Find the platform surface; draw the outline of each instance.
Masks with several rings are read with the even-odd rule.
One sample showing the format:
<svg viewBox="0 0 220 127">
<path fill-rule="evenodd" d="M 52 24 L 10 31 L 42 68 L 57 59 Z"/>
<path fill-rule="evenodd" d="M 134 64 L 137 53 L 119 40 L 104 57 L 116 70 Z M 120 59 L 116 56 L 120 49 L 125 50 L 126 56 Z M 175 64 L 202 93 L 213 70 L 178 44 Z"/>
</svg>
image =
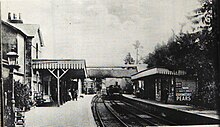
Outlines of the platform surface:
<svg viewBox="0 0 220 127">
<path fill-rule="evenodd" d="M 203 116 L 205 116 L 210 118 L 219 119 L 220 121 L 219 114 L 218 116 L 217 111 L 213 110 L 207 110 L 197 109 L 191 106 L 186 105 L 166 104 L 155 101 L 148 100 L 139 98 L 137 98 L 133 95 L 129 94 L 131 95 L 127 94 L 123 94 L 123 96 L 128 98 L 136 100 L 147 103 L 163 107 L 173 109 L 179 110 L 190 113 L 197 114 Z"/>
<path fill-rule="evenodd" d="M 84 96 L 83 98 L 81 97 L 77 100 L 79 101 L 69 101 L 59 107 L 54 106 L 52 107 L 36 107 L 25 113 L 26 122 L 26 126 L 29 127 L 96 127 L 96 124 L 93 117 L 91 109 L 91 101 L 94 95 L 82 95 Z"/>
</svg>

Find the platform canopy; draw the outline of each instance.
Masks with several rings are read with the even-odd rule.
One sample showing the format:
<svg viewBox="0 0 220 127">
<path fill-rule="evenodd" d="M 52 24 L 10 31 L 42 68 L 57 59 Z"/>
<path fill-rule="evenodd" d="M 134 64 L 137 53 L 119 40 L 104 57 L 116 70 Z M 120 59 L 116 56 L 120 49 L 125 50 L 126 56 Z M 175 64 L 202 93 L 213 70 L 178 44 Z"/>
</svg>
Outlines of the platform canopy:
<svg viewBox="0 0 220 127">
<path fill-rule="evenodd" d="M 164 68 L 153 68 L 151 69 L 146 69 L 136 73 L 132 75 L 131 79 L 134 80 L 143 78 L 148 76 L 157 75 L 155 74 L 164 75 L 171 75 L 178 76 L 185 75 L 186 73 L 186 72 L 182 70 L 178 70 L 172 71 L 168 69 Z"/>
<path fill-rule="evenodd" d="M 70 59 L 34 59 L 32 62 L 33 69 L 84 69 L 86 68 L 85 61 L 86 60 Z"/>
<path fill-rule="evenodd" d="M 58 91 L 57 95 L 58 99 L 58 105 L 59 107 L 61 102 L 60 99 L 60 82 L 61 78 L 65 77 L 71 79 L 83 79 L 87 77 L 86 64 L 85 60 L 73 59 L 36 59 L 32 60 L 32 66 L 33 70 L 36 70 L 42 73 L 42 74 L 46 74 L 48 73 L 54 76 L 57 80 L 57 85 Z"/>
<path fill-rule="evenodd" d="M 35 59 L 33 60 L 32 61 L 32 66 L 34 70 L 49 70 L 51 72 L 58 69 L 59 70 L 63 70 L 64 72 L 69 70 L 69 75 L 71 75 L 71 73 L 74 73 L 74 76 L 78 76 L 76 77 L 78 78 L 82 77 L 83 78 L 87 77 L 86 64 L 85 60 L 79 59 Z"/>
</svg>

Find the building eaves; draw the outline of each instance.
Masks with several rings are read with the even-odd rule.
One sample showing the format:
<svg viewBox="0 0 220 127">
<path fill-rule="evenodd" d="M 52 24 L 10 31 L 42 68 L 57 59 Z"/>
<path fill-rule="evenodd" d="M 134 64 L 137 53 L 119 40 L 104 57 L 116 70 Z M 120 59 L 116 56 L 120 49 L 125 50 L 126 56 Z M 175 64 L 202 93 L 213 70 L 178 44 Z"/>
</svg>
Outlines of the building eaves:
<svg viewBox="0 0 220 127">
<path fill-rule="evenodd" d="M 22 31 L 16 27 L 7 22 L 6 22 L 2 20 L 2 24 L 6 25 L 7 26 L 16 31 L 22 35 L 26 37 L 27 35 Z M 34 37 L 33 35 L 32 38 Z"/>
<path fill-rule="evenodd" d="M 42 34 L 40 29 L 40 25 L 36 24 L 29 24 L 15 23 L 11 23 L 3 21 L 3 23 L 4 23 L 9 26 L 13 28 L 18 31 L 24 35 L 28 37 L 30 37 L 34 38 L 36 35 L 37 33 L 39 36 L 40 43 L 42 48 L 44 45 Z"/>
<path fill-rule="evenodd" d="M 44 45 L 41 29 L 40 31 L 40 25 L 36 24 L 22 24 L 16 23 L 18 24 L 11 24 L 16 27 L 26 34 L 28 36 L 34 36 L 35 37 L 37 33 L 39 36 L 39 38 L 41 46 L 42 48 Z"/>
<path fill-rule="evenodd" d="M 158 74 L 163 75 L 173 75 L 178 76 L 185 75 L 186 73 L 186 72 L 182 70 L 178 70 L 172 71 L 168 69 L 164 68 L 153 68 L 149 69 L 143 70 L 132 75 L 131 79 L 134 80 L 150 76 Z"/>
</svg>

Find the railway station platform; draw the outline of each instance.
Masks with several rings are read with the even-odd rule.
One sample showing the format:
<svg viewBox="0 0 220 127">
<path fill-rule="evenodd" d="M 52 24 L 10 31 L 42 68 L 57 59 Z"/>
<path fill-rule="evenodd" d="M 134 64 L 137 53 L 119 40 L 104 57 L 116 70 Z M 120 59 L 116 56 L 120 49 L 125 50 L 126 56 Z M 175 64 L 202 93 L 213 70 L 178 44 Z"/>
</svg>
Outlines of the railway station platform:
<svg viewBox="0 0 220 127">
<path fill-rule="evenodd" d="M 183 117 L 184 115 L 193 118 L 199 118 L 198 120 L 203 117 L 200 116 L 202 116 L 209 119 L 216 121 L 216 120 L 219 121 L 218 123 L 220 124 L 220 119 L 218 113 L 217 115 L 217 111 L 211 110 L 198 109 L 193 107 L 194 106 L 182 105 L 170 104 L 166 104 L 154 101 L 138 98 L 137 98 L 133 95 L 127 94 L 123 94 L 123 97 L 139 102 L 141 102 L 149 106 L 150 110 L 157 110 L 162 111 L 167 110 L 167 112 L 162 113 L 162 115 L 166 114 L 167 115 L 169 114 L 168 111 L 173 113 L 170 113 L 171 116 L 171 114 L 173 115 L 175 114 L 174 118 L 175 117 L 179 117 L 180 116 L 176 113 L 180 113 L 181 114 L 180 117 Z M 204 122 L 202 121 L 195 121 L 198 122 Z M 191 118 L 188 118 L 188 122 L 189 120 Z M 154 107 L 156 108 L 151 108 Z"/>
<path fill-rule="evenodd" d="M 55 106 L 46 106 L 36 107 L 25 113 L 25 122 L 27 127 L 95 127 L 97 126 L 94 120 L 91 108 L 91 101 L 94 95 L 87 95 L 81 94 L 84 96 L 77 99 L 79 100 L 75 101 L 69 101 L 59 107 Z"/>
</svg>

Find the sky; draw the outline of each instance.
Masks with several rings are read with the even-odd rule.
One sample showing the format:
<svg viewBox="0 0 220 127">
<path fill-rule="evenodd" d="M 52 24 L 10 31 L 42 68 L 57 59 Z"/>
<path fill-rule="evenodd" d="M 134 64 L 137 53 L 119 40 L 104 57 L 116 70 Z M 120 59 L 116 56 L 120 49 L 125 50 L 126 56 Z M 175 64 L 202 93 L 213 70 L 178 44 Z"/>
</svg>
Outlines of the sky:
<svg viewBox="0 0 220 127">
<path fill-rule="evenodd" d="M 43 51 L 42 58 L 56 58 L 85 59 L 87 66 L 100 66 L 123 65 L 125 56 L 130 52 L 133 58 L 135 59 L 135 50 L 133 44 L 138 40 L 144 48 L 140 48 L 140 56 L 144 57 L 149 53 L 153 51 L 156 45 L 163 42 L 166 43 L 168 39 L 172 34 L 172 30 L 176 33 L 180 32 L 181 24 L 185 23 L 189 24 L 189 22 L 186 18 L 191 12 L 199 6 L 198 0 L 15 0 L 2 0 L 2 19 L 6 21 L 8 12 L 15 13 L 21 13 L 24 23 L 31 24 L 39 24 L 42 32 L 45 45 Z M 183 29 L 188 30 L 190 27 L 186 25 Z"/>
</svg>

